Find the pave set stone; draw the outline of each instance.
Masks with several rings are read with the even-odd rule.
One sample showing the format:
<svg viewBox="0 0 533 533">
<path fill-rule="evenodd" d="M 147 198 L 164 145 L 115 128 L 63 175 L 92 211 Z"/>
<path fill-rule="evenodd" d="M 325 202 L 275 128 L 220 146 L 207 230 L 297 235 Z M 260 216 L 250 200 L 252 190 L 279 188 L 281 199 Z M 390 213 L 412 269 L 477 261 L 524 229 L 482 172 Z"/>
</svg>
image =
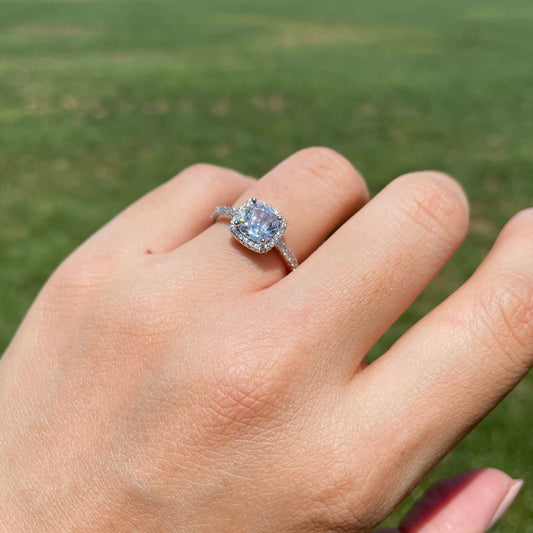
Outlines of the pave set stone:
<svg viewBox="0 0 533 533">
<path fill-rule="evenodd" d="M 285 218 L 274 208 L 268 204 L 259 200 L 252 198 L 239 208 L 232 218 L 230 224 L 230 229 L 233 234 L 243 245 L 252 250 L 259 253 L 266 253 L 278 244 L 285 229 L 287 224 Z"/>
</svg>

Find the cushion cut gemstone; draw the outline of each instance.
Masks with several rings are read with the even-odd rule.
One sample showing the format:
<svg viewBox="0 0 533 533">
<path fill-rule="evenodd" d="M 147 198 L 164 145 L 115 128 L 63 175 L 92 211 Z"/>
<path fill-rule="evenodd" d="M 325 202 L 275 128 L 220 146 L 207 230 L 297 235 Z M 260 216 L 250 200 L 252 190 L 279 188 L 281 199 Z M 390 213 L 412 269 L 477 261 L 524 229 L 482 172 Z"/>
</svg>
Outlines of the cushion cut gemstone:
<svg viewBox="0 0 533 533">
<path fill-rule="evenodd" d="M 277 214 L 267 205 L 258 201 L 256 202 L 249 202 L 240 214 L 237 227 L 240 232 L 251 240 L 257 243 L 267 242 L 276 235 L 281 224 Z"/>
</svg>

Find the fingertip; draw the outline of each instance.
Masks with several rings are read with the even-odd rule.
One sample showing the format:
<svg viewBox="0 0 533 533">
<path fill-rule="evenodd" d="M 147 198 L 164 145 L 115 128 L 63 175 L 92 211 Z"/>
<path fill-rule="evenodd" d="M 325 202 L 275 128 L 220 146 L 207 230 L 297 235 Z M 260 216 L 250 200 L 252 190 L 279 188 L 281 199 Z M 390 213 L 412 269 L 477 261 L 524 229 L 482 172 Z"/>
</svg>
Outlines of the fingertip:
<svg viewBox="0 0 533 533">
<path fill-rule="evenodd" d="M 441 531 L 459 531 L 467 533 L 487 530 L 503 515 L 520 490 L 521 484 L 502 471 L 490 468 L 485 468 L 462 473 L 439 482 L 432 486 L 414 506 L 401 522 L 400 531 L 407 533 L 427 533 Z"/>
<path fill-rule="evenodd" d="M 510 485 L 514 481 L 512 477 L 503 471 L 495 468 L 482 468 L 474 470 L 467 472 L 467 474 L 471 472 L 477 474 L 478 478 L 478 482 L 482 481 L 487 483 L 494 484 L 505 484 Z"/>
<path fill-rule="evenodd" d="M 496 240 L 494 247 L 496 249 L 511 243 L 518 243 L 518 247 L 521 251 L 530 250 L 533 245 L 533 208 L 529 208 L 518 212 L 512 217 L 508 221 L 502 229 Z"/>
<path fill-rule="evenodd" d="M 504 497 L 492 518 L 488 528 L 489 529 L 499 521 L 499 520 L 505 513 L 516 498 L 522 487 L 524 483 L 524 481 L 520 479 L 516 480 L 512 480 L 511 484 L 508 489 Z"/>
<path fill-rule="evenodd" d="M 529 207 L 520 211 L 516 214 L 513 216 L 511 220 L 515 219 L 522 220 L 528 220 L 529 222 L 533 222 L 533 207 Z"/>
<path fill-rule="evenodd" d="M 533 207 L 518 211 L 507 223 L 502 231 L 514 230 L 518 230 L 523 228 L 530 232 L 529 235 L 532 236 L 531 232 L 531 228 L 533 225 Z"/>
</svg>

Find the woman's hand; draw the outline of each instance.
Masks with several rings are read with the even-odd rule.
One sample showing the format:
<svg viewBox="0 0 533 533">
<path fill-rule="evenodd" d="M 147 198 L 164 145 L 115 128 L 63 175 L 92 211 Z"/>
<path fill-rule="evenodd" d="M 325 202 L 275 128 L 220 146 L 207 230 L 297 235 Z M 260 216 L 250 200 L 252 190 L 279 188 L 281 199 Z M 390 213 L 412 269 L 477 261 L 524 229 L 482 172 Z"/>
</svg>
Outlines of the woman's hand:
<svg viewBox="0 0 533 533">
<path fill-rule="evenodd" d="M 387 353 L 368 366 L 364 355 L 443 266 L 462 241 L 468 226 L 467 202 L 458 183 L 437 172 L 417 172 L 396 179 L 369 202 L 364 181 L 347 161 L 331 150 L 316 148 L 297 152 L 257 182 L 232 171 L 208 165 L 194 166 L 138 201 L 92 237 L 59 267 L 40 293 L 0 363 L 0 522 L 7 531 L 357 531 L 368 531 L 381 522 L 439 460 L 517 384 L 533 363 L 533 209 L 520 213 L 505 227 L 490 254 L 469 281 L 403 336 Z M 288 219 L 284 239 L 302 264 L 290 275 L 277 252 L 256 255 L 233 240 L 225 221 L 210 225 L 210 215 L 217 205 L 239 205 L 253 196 L 270 203 Z M 501 473 L 496 508 L 513 482 Z"/>
</svg>

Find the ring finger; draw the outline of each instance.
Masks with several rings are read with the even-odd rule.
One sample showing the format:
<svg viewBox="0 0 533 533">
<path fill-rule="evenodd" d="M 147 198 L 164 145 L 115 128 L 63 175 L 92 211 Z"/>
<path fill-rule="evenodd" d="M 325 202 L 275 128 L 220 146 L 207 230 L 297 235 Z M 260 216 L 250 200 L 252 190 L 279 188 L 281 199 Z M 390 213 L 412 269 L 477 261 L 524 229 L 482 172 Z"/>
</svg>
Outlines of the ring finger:
<svg viewBox="0 0 533 533">
<path fill-rule="evenodd" d="M 235 202 L 234 207 L 239 207 L 250 198 L 255 197 L 271 205 L 280 211 L 287 220 L 287 229 L 282 238 L 300 262 L 313 252 L 333 231 L 368 200 L 368 192 L 363 179 L 347 160 L 334 151 L 324 148 L 309 148 L 298 152 L 282 162 L 251 187 Z M 204 255 L 202 261 L 205 265 L 205 250 L 209 255 L 208 265 L 211 276 L 214 269 L 220 269 L 223 277 L 233 279 L 238 288 L 257 290 L 270 286 L 286 274 L 287 268 L 279 254 L 273 251 L 265 254 L 258 254 L 250 251 L 235 241 L 228 229 L 227 222 L 216 224 L 200 235 L 194 244 L 198 253 Z"/>
</svg>

